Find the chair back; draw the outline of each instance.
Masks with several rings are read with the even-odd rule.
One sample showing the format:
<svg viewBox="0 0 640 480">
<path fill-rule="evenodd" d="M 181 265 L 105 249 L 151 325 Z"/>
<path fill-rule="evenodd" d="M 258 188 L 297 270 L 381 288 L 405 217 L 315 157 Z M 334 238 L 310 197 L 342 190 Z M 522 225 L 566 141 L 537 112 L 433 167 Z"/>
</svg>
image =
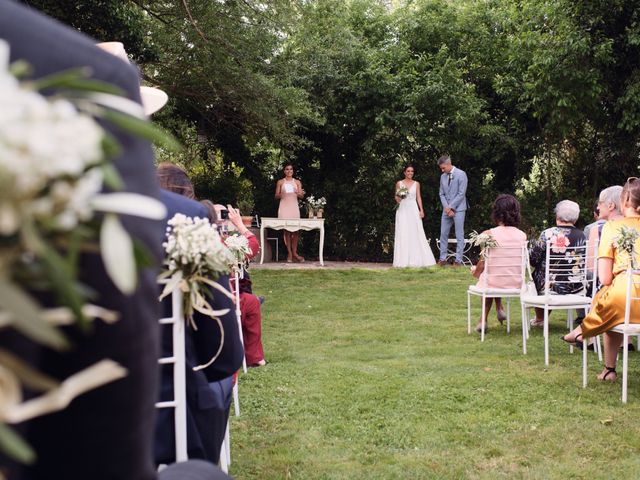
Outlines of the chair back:
<svg viewBox="0 0 640 480">
<path fill-rule="evenodd" d="M 157 408 L 174 408 L 174 414 L 176 462 L 188 461 L 187 446 L 187 414 L 186 391 L 186 370 L 185 347 L 185 319 L 183 313 L 183 293 L 179 288 L 175 288 L 171 294 L 172 316 L 159 319 L 160 326 L 172 325 L 172 356 L 159 359 L 159 365 L 173 365 L 173 400 L 155 403 Z"/>
<path fill-rule="evenodd" d="M 640 269 L 627 268 L 626 273 L 627 284 L 626 289 L 625 314 L 624 324 L 627 326 L 632 318 L 638 315 L 638 308 L 640 308 Z M 637 305 L 632 313 L 632 306 L 636 301 Z"/>
<path fill-rule="evenodd" d="M 575 246 L 570 246 L 558 245 L 552 240 L 546 240 L 545 272 L 544 295 L 546 296 L 554 294 L 570 294 L 587 295 L 589 292 L 589 288 L 590 283 L 588 279 L 586 257 L 587 259 L 588 248 L 586 244 Z M 594 275 L 594 280 L 597 276 L 598 275 Z"/>
<path fill-rule="evenodd" d="M 485 259 L 485 267 L 483 273 L 484 281 L 488 287 L 521 289 L 524 285 L 527 260 L 527 242 L 522 243 L 518 243 L 499 245 L 488 250 Z"/>
</svg>

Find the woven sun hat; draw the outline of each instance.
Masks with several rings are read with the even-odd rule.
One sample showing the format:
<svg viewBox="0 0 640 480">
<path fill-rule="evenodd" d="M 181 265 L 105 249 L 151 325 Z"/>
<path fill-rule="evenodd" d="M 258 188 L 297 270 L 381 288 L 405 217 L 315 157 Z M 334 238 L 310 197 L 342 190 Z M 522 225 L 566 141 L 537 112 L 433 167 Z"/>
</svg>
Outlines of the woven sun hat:
<svg viewBox="0 0 640 480">
<path fill-rule="evenodd" d="M 140 90 L 143 109 L 145 114 L 149 116 L 161 109 L 168 102 L 168 96 L 163 90 L 153 87 L 145 86 L 141 86 Z M 95 44 L 100 48 L 129 63 L 130 61 L 123 44 L 120 42 L 103 42 Z"/>
</svg>

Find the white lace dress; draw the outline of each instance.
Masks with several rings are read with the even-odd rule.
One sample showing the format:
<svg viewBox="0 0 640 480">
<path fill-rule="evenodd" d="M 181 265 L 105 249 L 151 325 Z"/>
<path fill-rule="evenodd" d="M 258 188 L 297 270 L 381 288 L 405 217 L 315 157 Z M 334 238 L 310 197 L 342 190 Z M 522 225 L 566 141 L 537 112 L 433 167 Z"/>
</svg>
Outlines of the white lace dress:
<svg viewBox="0 0 640 480">
<path fill-rule="evenodd" d="M 416 199 L 416 182 L 414 182 L 409 189 L 409 194 L 399 203 L 396 213 L 393 267 L 428 267 L 436 264 L 434 256 L 427 241 L 419 211 Z M 400 182 L 405 186 L 404 182 Z"/>
</svg>

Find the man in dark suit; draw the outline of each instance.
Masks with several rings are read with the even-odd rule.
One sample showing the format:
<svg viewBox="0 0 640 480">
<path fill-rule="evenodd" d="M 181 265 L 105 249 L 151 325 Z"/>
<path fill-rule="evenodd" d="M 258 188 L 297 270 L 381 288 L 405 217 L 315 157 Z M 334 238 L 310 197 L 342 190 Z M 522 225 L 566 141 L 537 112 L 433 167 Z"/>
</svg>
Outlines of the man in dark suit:
<svg viewBox="0 0 640 480">
<path fill-rule="evenodd" d="M 210 387 L 210 383 L 220 381 L 233 375 L 241 366 L 244 353 L 240 339 L 233 301 L 214 289 L 210 301 L 215 310 L 227 308 L 228 313 L 220 317 L 224 332 L 224 342 L 220 354 L 212 365 L 200 371 L 193 371 L 193 367 L 207 363 L 216 353 L 220 345 L 221 337 L 217 322 L 195 311 L 194 319 L 197 329 L 187 328 L 185 332 L 186 342 L 185 346 L 187 398 L 187 444 L 189 458 L 200 458 L 217 463 L 225 432 L 229 411 L 229 405 L 221 395 Z M 172 463 L 175 455 L 175 442 L 173 432 L 173 411 L 163 410 L 159 412 L 156 436 L 156 463 Z M 190 217 L 208 218 L 208 210 L 201 204 L 182 195 L 161 189 L 161 199 L 167 208 L 167 221 L 178 212 Z M 161 380 L 161 400 L 171 399 L 173 382 L 170 369 L 163 367 Z M 163 356 L 172 354 L 172 340 L 169 328 L 164 328 L 162 342 Z M 164 316 L 171 316 L 170 297 L 163 300 Z M 225 288 L 229 289 L 229 276 L 223 275 L 216 281 Z M 184 180 L 191 183 L 185 173 Z"/>
<path fill-rule="evenodd" d="M 157 361 L 159 353 L 158 319 L 160 312 L 157 296 L 156 269 L 141 273 L 136 293 L 125 296 L 111 283 L 98 255 L 86 255 L 81 261 L 81 280 L 97 293 L 96 303 L 120 314 L 120 319 L 114 326 L 97 322 L 88 333 L 74 326 L 64 331 L 73 344 L 70 351 L 62 353 L 41 348 L 11 334 L 0 339 L 4 347 L 16 349 L 26 346 L 30 353 L 29 358 L 36 368 L 53 377 L 62 379 L 104 358 L 111 358 L 126 368 L 129 373 L 125 378 L 91 391 L 77 398 L 63 411 L 37 418 L 23 427 L 26 439 L 34 448 L 38 456 L 35 464 L 23 469 L 14 467 L 9 474 L 10 479 L 116 480 L 151 480 L 157 478 L 152 452 L 157 392 Z M 140 103 L 139 76 L 135 68 L 95 47 L 92 40 L 10 0 L 0 0 L 0 37 L 11 45 L 11 62 L 22 58 L 32 66 L 34 78 L 78 67 L 90 67 L 94 78 L 111 83 L 121 88 L 131 100 Z M 149 143 L 106 124 L 105 128 L 118 140 L 124 152 L 114 163 L 125 183 L 124 190 L 158 198 L 159 191 L 155 177 L 152 151 Z M 164 223 L 124 217 L 122 222 L 132 237 L 137 239 L 159 260 Z M 190 470 L 188 464 L 171 467 L 166 478 L 216 478 L 216 471 L 212 465 L 198 463 Z"/>
</svg>

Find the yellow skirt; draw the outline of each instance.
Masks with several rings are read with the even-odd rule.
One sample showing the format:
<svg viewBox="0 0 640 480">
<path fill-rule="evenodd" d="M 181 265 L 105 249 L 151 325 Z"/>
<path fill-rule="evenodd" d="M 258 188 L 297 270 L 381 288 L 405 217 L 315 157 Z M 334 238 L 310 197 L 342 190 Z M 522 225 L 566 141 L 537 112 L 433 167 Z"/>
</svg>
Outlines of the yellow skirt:
<svg viewBox="0 0 640 480">
<path fill-rule="evenodd" d="M 627 277 L 626 272 L 622 272 L 614 277 L 611 285 L 602 287 L 595 296 L 591 310 L 583 320 L 582 325 L 582 332 L 585 337 L 591 337 L 602 333 L 609 330 L 615 326 L 624 323 L 627 282 Z M 640 301 L 631 301 L 631 308 L 630 323 L 640 323 Z M 632 297 L 640 296 L 640 289 L 636 284 L 632 288 Z M 638 281 L 638 275 L 633 280 Z"/>
</svg>

